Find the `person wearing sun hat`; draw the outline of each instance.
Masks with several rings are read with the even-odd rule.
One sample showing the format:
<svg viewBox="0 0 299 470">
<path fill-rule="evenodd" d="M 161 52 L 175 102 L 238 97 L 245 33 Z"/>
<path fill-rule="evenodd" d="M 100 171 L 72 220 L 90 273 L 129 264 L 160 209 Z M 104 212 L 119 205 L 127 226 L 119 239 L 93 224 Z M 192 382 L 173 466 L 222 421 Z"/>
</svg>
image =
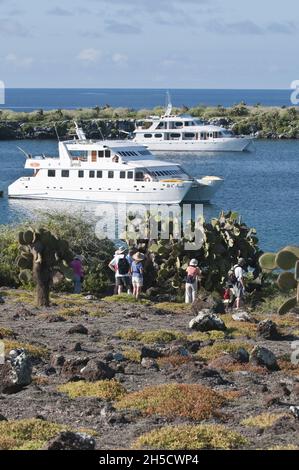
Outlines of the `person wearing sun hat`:
<svg viewBox="0 0 299 470">
<path fill-rule="evenodd" d="M 239 309 L 245 293 L 244 275 L 245 273 L 244 269 L 246 266 L 246 261 L 244 258 L 240 257 L 239 259 L 238 257 L 238 263 L 234 266 L 233 270 L 235 281 L 233 285 L 233 293 L 236 299 L 236 309 Z"/>
<path fill-rule="evenodd" d="M 191 260 L 187 269 L 186 270 L 186 274 L 187 274 L 186 278 L 185 291 L 185 303 L 193 303 L 195 300 L 198 289 L 198 284 L 200 279 L 201 273 L 200 269 L 198 267 L 198 261 L 195 259 L 191 259 Z"/>
<path fill-rule="evenodd" d="M 123 293 L 123 289 L 126 289 L 127 293 L 131 295 L 130 282 L 130 264 L 127 258 L 126 254 L 128 250 L 124 245 L 116 250 L 115 255 L 113 259 L 109 264 L 109 268 L 115 273 L 115 280 L 117 292 L 119 294 Z"/>
<path fill-rule="evenodd" d="M 143 284 L 143 275 L 144 271 L 142 262 L 144 261 L 145 257 L 143 253 L 139 252 L 137 252 L 132 256 L 133 260 L 131 265 L 132 279 L 133 290 L 133 294 L 136 300 L 138 300 L 140 295 Z"/>
</svg>

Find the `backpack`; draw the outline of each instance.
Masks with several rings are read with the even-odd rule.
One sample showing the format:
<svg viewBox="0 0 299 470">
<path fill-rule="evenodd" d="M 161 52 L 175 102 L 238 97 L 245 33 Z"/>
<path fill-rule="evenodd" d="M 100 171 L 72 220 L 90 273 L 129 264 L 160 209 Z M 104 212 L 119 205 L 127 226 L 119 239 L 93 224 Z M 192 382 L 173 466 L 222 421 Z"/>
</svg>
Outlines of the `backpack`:
<svg viewBox="0 0 299 470">
<path fill-rule="evenodd" d="M 127 275 L 129 273 L 130 265 L 126 257 L 125 257 L 118 259 L 118 271 L 120 275 Z"/>
</svg>

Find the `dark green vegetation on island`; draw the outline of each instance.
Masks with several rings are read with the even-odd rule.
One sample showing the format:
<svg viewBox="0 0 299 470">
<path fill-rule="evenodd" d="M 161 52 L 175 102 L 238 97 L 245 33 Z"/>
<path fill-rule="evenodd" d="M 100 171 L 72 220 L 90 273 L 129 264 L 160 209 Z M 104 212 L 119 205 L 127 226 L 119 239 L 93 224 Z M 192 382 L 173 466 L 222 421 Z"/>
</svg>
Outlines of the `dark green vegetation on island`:
<svg viewBox="0 0 299 470">
<path fill-rule="evenodd" d="M 127 108 L 113 108 L 108 106 L 98 107 L 88 109 L 64 110 L 57 110 L 45 111 L 41 109 L 28 113 L 0 109 L 0 140 L 17 139 L 47 139 L 56 138 L 55 124 L 60 137 L 67 137 L 73 134 L 75 130 L 73 121 L 75 120 L 82 124 L 89 138 L 124 138 L 125 134 L 119 131 L 133 132 L 136 120 L 143 119 L 151 115 L 160 115 L 164 114 L 164 109 L 160 108 L 136 110 Z M 203 120 L 207 123 L 223 126 L 232 129 L 237 135 L 244 134 L 253 134 L 260 138 L 278 139 L 276 138 L 295 139 L 299 138 L 299 115 L 297 107 L 265 107 L 260 105 L 252 106 L 246 106 L 243 102 L 227 108 L 221 106 L 213 107 L 197 106 L 190 108 L 173 108 L 173 114 L 188 113 Z"/>
</svg>

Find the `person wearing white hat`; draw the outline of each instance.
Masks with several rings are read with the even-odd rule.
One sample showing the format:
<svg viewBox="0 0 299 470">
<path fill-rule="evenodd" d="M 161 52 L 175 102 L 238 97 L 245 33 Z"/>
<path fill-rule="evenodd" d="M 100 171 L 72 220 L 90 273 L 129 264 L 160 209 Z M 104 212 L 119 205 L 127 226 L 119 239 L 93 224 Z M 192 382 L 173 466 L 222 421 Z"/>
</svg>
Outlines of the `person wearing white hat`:
<svg viewBox="0 0 299 470">
<path fill-rule="evenodd" d="M 198 261 L 195 259 L 191 259 L 191 260 L 187 269 L 186 270 L 186 274 L 187 274 L 186 278 L 185 291 L 185 303 L 193 303 L 195 300 L 198 289 L 198 284 L 200 279 L 201 273 L 200 269 L 198 267 Z"/>
<path fill-rule="evenodd" d="M 115 278 L 117 293 L 120 294 L 123 292 L 123 289 L 126 289 L 127 293 L 131 295 L 130 282 L 130 264 L 128 260 L 126 255 L 127 249 L 125 246 L 121 246 L 115 253 L 113 260 L 109 263 L 109 267 L 115 274 Z"/>
<path fill-rule="evenodd" d="M 140 295 L 143 284 L 143 275 L 144 271 L 142 263 L 143 260 L 144 262 L 145 256 L 140 252 L 138 252 L 133 255 L 133 261 L 131 265 L 132 279 L 133 290 L 133 294 L 136 300 L 138 300 Z"/>
</svg>

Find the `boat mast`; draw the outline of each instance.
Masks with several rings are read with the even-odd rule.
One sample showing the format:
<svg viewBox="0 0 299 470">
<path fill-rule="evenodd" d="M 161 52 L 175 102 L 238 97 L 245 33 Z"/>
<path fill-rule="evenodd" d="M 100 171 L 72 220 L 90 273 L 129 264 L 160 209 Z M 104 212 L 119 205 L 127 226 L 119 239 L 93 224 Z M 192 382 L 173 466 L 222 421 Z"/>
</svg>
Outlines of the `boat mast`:
<svg viewBox="0 0 299 470">
<path fill-rule="evenodd" d="M 171 99 L 169 91 L 167 91 L 166 94 L 166 103 L 165 116 L 170 116 L 172 112 L 172 106 Z"/>
</svg>

